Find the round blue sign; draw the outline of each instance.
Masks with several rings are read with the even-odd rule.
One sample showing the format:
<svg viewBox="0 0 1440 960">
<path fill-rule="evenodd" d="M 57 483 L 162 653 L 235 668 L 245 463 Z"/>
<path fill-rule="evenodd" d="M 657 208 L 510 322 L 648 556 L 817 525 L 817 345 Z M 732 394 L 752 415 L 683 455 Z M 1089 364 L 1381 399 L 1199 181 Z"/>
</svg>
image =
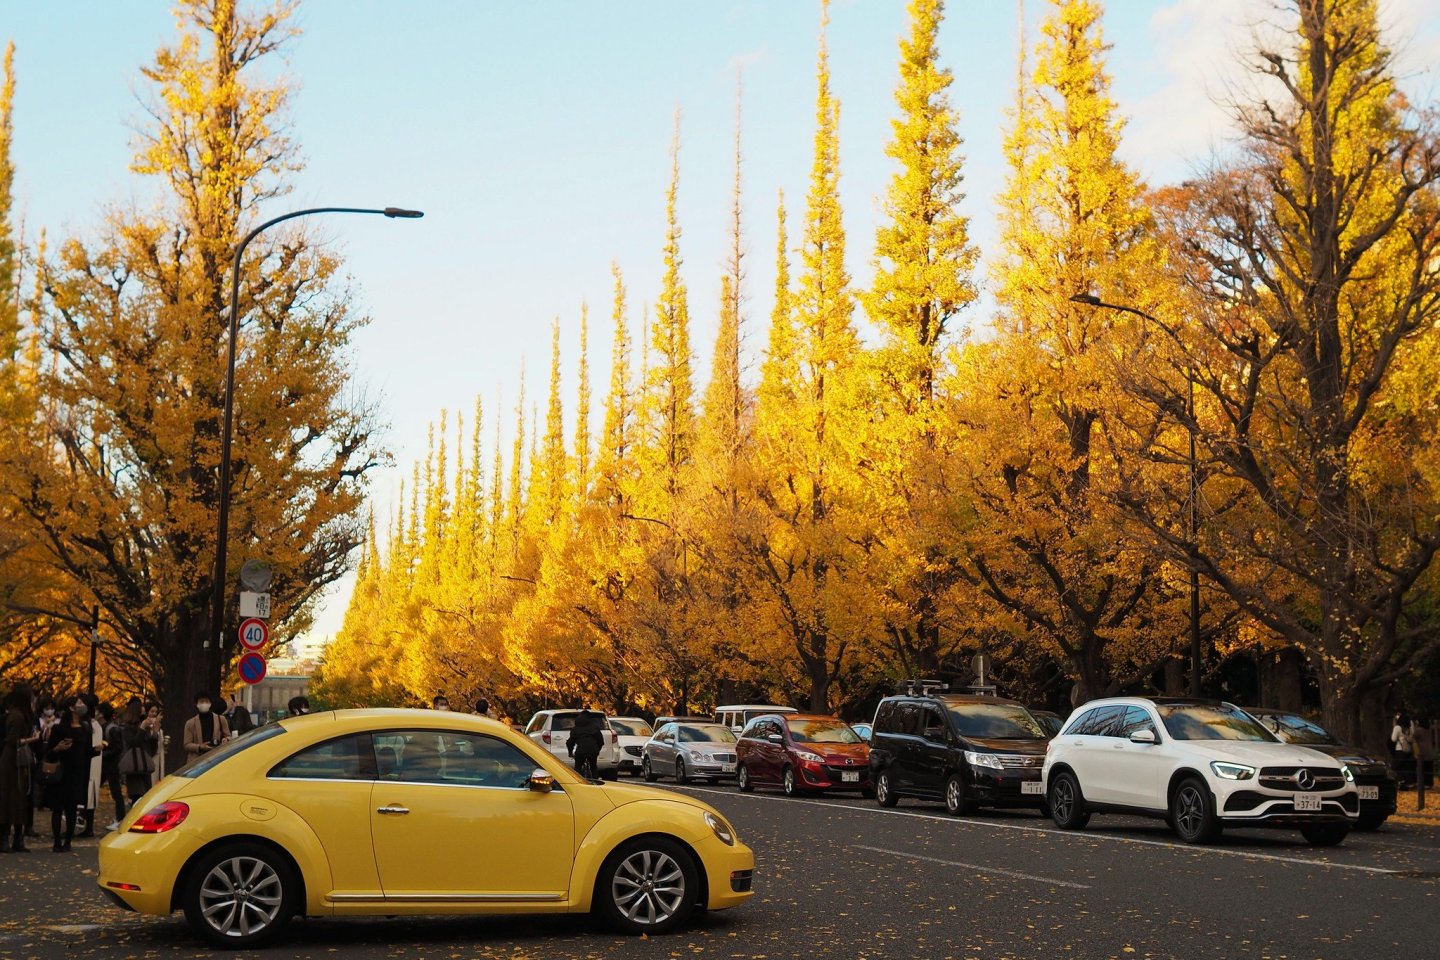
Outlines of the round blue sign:
<svg viewBox="0 0 1440 960">
<path fill-rule="evenodd" d="M 265 677 L 267 668 L 266 660 L 259 654 L 255 653 L 247 653 L 238 661 L 237 670 L 241 680 L 248 684 L 258 683 Z"/>
</svg>

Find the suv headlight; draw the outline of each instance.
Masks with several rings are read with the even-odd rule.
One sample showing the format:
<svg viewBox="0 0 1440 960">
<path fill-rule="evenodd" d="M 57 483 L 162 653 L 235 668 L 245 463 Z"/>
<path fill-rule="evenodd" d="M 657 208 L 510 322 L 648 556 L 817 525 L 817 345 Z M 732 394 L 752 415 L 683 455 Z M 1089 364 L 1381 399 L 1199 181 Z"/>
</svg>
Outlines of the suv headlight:
<svg viewBox="0 0 1440 960">
<path fill-rule="evenodd" d="M 704 811 L 703 816 L 706 823 L 718 839 L 727 845 L 732 846 L 736 843 L 733 830 L 727 822 L 720 817 L 708 811 Z"/>
<path fill-rule="evenodd" d="M 824 758 L 812 752 L 804 751 L 797 751 L 797 756 L 800 760 L 820 764 L 824 763 Z"/>
<path fill-rule="evenodd" d="M 1346 781 L 1353 783 L 1355 782 L 1355 775 L 1350 764 L 1342 762 L 1341 767 L 1343 775 Z"/>
<path fill-rule="evenodd" d="M 986 767 L 998 770 L 1003 770 L 1004 766 L 999 755 L 972 751 L 967 750 L 963 753 L 968 764 L 975 766 Z"/>
<path fill-rule="evenodd" d="M 1257 772 L 1255 767 L 1237 763 L 1220 761 L 1213 761 L 1210 765 L 1211 769 L 1216 776 L 1229 780 L 1248 780 L 1253 778 Z"/>
</svg>

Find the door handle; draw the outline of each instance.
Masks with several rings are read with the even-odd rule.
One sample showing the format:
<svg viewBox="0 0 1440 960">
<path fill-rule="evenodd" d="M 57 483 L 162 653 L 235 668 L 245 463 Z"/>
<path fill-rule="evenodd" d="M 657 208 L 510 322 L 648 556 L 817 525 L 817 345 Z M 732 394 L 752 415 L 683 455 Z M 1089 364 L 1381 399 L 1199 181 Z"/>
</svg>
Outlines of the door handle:
<svg viewBox="0 0 1440 960">
<path fill-rule="evenodd" d="M 391 815 L 404 815 L 410 812 L 408 808 L 396 805 L 390 805 L 377 808 L 377 813 Z"/>
</svg>

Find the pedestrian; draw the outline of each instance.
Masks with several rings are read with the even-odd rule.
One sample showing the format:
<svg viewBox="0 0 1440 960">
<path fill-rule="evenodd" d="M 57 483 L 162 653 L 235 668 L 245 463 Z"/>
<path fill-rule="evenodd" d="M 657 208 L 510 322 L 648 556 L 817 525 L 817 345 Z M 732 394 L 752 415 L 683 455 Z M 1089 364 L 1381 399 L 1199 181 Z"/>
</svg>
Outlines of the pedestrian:
<svg viewBox="0 0 1440 960">
<path fill-rule="evenodd" d="M 240 736 L 254 729 L 256 725 L 250 711 L 244 704 L 239 694 L 232 698 L 233 705 L 227 717 L 231 729 L 236 736 Z"/>
<path fill-rule="evenodd" d="M 38 736 L 35 761 L 35 765 L 32 771 L 32 808 L 42 810 L 47 809 L 44 784 L 41 776 L 40 765 L 43 761 L 43 745 L 48 742 L 49 733 L 59 719 L 57 704 L 53 697 L 46 696 L 38 700 L 36 713 Z M 33 830 L 34 822 L 32 813 L 31 830 L 27 834 L 33 839 L 39 839 L 38 831 Z"/>
<path fill-rule="evenodd" d="M 432 699 L 432 709 L 439 711 L 450 711 L 448 699 L 444 694 L 439 694 Z"/>
<path fill-rule="evenodd" d="M 34 746 L 36 739 L 31 693 L 22 683 L 11 690 L 0 707 L 3 712 L 3 738 L 0 742 L 0 851 L 28 852 L 23 842 L 28 821 Z"/>
<path fill-rule="evenodd" d="M 209 752 L 229 738 L 229 726 L 223 715 L 212 712 L 212 700 L 209 694 L 200 691 L 194 698 L 196 714 L 186 721 L 183 731 L 183 746 L 187 757 L 192 759 Z"/>
<path fill-rule="evenodd" d="M 124 781 L 127 812 L 152 787 L 152 777 L 155 770 L 160 731 L 146 716 L 140 698 L 131 698 L 122 714 L 120 721 L 122 754 L 119 763 L 119 771 Z"/>
<path fill-rule="evenodd" d="M 95 754 L 94 725 L 88 718 L 88 706 L 77 697 L 69 696 L 57 705 L 57 721 L 50 728 L 43 755 L 42 778 L 45 783 L 45 806 L 51 810 L 51 829 L 54 853 L 69 851 L 75 834 L 76 820 L 87 798 L 91 760 Z"/>
<path fill-rule="evenodd" d="M 1390 736 L 1393 764 L 1401 787 L 1407 786 L 1405 771 L 1413 764 L 1413 755 L 1411 737 L 1411 721 L 1408 715 L 1402 712 L 1398 714 Z"/>
<path fill-rule="evenodd" d="M 146 705 L 146 717 L 144 724 L 148 725 L 148 729 L 156 736 L 158 741 L 155 757 L 155 769 L 153 775 L 153 782 L 158 782 L 166 777 L 166 753 L 172 738 L 163 732 L 163 711 L 158 703 L 151 702 Z"/>
<path fill-rule="evenodd" d="M 493 719 L 497 718 L 495 714 L 491 709 L 490 704 L 487 698 L 483 698 L 476 699 L 474 711 L 476 715 Z"/>
<path fill-rule="evenodd" d="M 574 758 L 574 769 L 583 777 L 595 780 L 598 776 L 598 755 L 603 743 L 603 735 L 600 715 L 585 707 L 577 717 L 569 739 L 569 747 Z"/>
<path fill-rule="evenodd" d="M 302 695 L 291 698 L 288 702 L 287 707 L 288 714 L 292 717 L 308 714 L 311 710 L 308 698 Z"/>
<path fill-rule="evenodd" d="M 102 731 L 101 784 L 107 789 L 115 810 L 115 815 L 107 830 L 116 830 L 126 811 L 121 782 L 119 766 L 123 748 L 123 736 L 120 726 L 116 721 L 114 707 L 108 703 L 101 703 L 98 709 Z"/>
<path fill-rule="evenodd" d="M 80 832 L 76 835 L 81 838 L 93 838 L 102 782 L 104 736 L 98 713 L 98 699 L 92 693 L 80 696 L 76 711 L 91 728 L 91 740 L 92 748 L 90 756 L 89 777 L 84 799 L 84 813 Z"/>
<path fill-rule="evenodd" d="M 1433 767 L 1435 756 L 1435 737 L 1428 718 L 1421 717 L 1414 720 L 1411 730 L 1411 741 L 1416 763 L 1416 783 L 1424 783 L 1427 788 L 1432 785 Z"/>
</svg>

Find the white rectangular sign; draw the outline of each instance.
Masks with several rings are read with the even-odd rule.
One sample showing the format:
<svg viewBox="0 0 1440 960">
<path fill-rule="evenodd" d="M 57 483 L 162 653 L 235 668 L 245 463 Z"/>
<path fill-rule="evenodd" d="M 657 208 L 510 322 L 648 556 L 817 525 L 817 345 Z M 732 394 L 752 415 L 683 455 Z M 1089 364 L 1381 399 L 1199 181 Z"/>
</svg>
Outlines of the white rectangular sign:
<svg viewBox="0 0 1440 960">
<path fill-rule="evenodd" d="M 253 617 L 263 619 L 269 619 L 271 611 L 271 595 L 267 593 L 261 593 L 242 591 L 239 596 L 239 615 L 243 618 Z"/>
</svg>

